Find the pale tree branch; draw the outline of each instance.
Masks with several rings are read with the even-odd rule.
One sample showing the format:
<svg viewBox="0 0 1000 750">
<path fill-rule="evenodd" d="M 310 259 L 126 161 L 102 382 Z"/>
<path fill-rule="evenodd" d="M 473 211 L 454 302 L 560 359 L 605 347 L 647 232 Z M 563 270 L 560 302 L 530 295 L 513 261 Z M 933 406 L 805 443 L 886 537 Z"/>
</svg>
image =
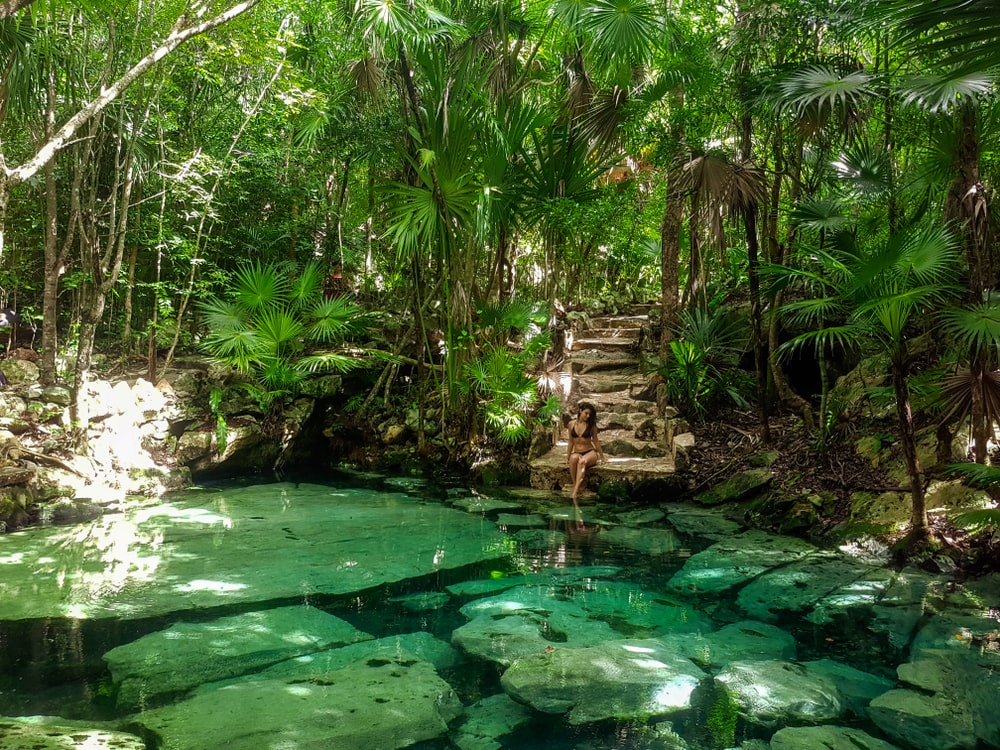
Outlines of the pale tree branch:
<svg viewBox="0 0 1000 750">
<path fill-rule="evenodd" d="M 0 4 L 0 20 L 12 16 L 32 3 L 35 0 L 3 0 Z"/>
<path fill-rule="evenodd" d="M 103 87 L 100 96 L 69 118 L 47 143 L 29 161 L 17 168 L 3 167 L 5 173 L 7 190 L 29 179 L 45 166 L 76 132 L 81 127 L 115 100 L 133 83 L 179 46 L 190 39 L 235 19 L 258 4 L 262 0 L 244 0 L 223 13 L 186 28 L 174 28 L 164 42 L 138 62 L 122 76 L 107 87 Z M 26 2 L 26 0 L 5 0 L 6 3 L 17 2 Z"/>
</svg>

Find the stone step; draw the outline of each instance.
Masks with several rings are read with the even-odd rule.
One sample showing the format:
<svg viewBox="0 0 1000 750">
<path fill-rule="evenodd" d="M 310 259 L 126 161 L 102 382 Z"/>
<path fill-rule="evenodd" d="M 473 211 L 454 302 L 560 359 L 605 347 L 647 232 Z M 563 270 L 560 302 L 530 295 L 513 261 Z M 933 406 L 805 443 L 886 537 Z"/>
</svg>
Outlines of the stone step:
<svg viewBox="0 0 1000 750">
<path fill-rule="evenodd" d="M 581 375 L 589 372 L 615 370 L 638 371 L 640 364 L 640 359 L 625 352 L 601 352 L 590 350 L 570 354 L 567 361 L 568 366 L 575 375 Z"/>
<path fill-rule="evenodd" d="M 611 393 L 624 391 L 628 392 L 638 378 L 642 381 L 646 379 L 638 373 L 634 373 L 608 370 L 595 372 L 577 377 L 579 392 L 586 395 Z"/>
<path fill-rule="evenodd" d="M 590 330 L 602 328 L 620 330 L 627 329 L 635 331 L 650 321 L 644 313 L 643 315 L 616 316 L 596 316 L 589 318 L 587 328 Z"/>
<path fill-rule="evenodd" d="M 657 404 L 647 401 L 638 401 L 632 398 L 628 390 L 605 393 L 581 393 L 577 401 L 587 401 L 593 404 L 600 418 L 607 414 L 633 414 L 647 416 L 657 416 Z"/>
<path fill-rule="evenodd" d="M 675 457 L 668 454 L 657 457 L 646 457 L 614 456 L 607 452 L 609 462 L 590 468 L 586 476 L 587 489 L 596 490 L 603 482 L 618 481 L 626 483 L 634 487 L 641 484 L 662 482 L 664 492 L 676 488 L 679 481 L 677 477 L 678 466 L 676 462 L 684 456 L 680 450 Z M 545 490 L 570 489 L 570 481 L 565 442 L 530 462 L 530 481 L 532 487 Z M 674 442 L 679 448 L 690 442 L 682 434 Z M 662 499 L 669 500 L 669 496 L 665 494 Z"/>
<path fill-rule="evenodd" d="M 610 337 L 612 338 L 577 338 L 572 341 L 571 352 L 592 351 L 600 351 L 604 352 L 619 351 L 628 351 L 636 348 L 638 340 L 631 338 Z"/>
</svg>

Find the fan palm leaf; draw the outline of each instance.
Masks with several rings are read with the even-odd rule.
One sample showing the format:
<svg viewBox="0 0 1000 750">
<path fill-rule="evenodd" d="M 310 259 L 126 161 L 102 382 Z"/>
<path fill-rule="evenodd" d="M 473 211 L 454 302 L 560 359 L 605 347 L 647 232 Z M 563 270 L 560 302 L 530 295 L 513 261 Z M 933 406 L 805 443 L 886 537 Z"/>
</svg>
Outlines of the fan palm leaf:
<svg viewBox="0 0 1000 750">
<path fill-rule="evenodd" d="M 912 51 L 940 53 L 945 65 L 956 66 L 967 71 L 984 71 L 1000 66 L 1000 0 L 882 0 L 876 5 L 880 21 L 894 23 L 903 29 L 902 46 Z"/>
<path fill-rule="evenodd" d="M 239 303 L 244 309 L 255 312 L 269 306 L 281 304 L 286 300 L 290 290 L 290 278 L 275 264 L 266 265 L 256 261 L 241 265 L 235 274 L 236 289 Z"/>
<path fill-rule="evenodd" d="M 802 114 L 811 109 L 830 110 L 840 107 L 853 107 L 873 93 L 872 76 L 862 71 L 841 72 L 828 65 L 816 64 L 795 72 L 779 81 L 778 85 L 780 104 Z"/>
<path fill-rule="evenodd" d="M 910 77 L 903 82 L 902 92 L 905 103 L 909 104 L 913 103 L 931 112 L 949 112 L 968 99 L 977 100 L 990 92 L 995 81 L 994 76 L 986 72 L 973 71 L 962 73 L 926 74 Z"/>
</svg>

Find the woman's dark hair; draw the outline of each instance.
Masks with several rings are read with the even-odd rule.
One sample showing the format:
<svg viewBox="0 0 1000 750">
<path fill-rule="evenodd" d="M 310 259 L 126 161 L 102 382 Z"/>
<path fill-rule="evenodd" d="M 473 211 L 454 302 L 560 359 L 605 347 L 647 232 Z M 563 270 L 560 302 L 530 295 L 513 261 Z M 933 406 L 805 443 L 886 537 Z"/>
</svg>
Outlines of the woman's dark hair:
<svg viewBox="0 0 1000 750">
<path fill-rule="evenodd" d="M 579 415 L 585 409 L 589 409 L 590 413 L 590 417 L 587 422 L 588 428 L 592 427 L 596 427 L 597 421 L 597 412 L 592 403 L 582 401 L 577 404 L 577 414 Z"/>
</svg>

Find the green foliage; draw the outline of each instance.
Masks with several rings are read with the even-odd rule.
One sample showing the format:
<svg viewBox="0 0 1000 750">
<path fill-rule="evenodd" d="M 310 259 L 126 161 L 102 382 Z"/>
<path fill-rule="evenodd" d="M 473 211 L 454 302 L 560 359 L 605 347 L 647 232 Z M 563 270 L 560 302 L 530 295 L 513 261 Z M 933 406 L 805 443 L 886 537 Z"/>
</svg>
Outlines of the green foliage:
<svg viewBox="0 0 1000 750">
<path fill-rule="evenodd" d="M 468 389 L 477 399 L 487 428 L 503 443 L 512 444 L 527 438 L 530 433 L 529 417 L 537 399 L 537 393 L 534 380 L 526 375 L 523 357 L 504 346 L 489 346 L 479 358 L 466 364 L 464 369 L 467 380 L 460 385 Z"/>
<path fill-rule="evenodd" d="M 210 393 L 209 400 L 211 412 L 216 416 L 216 437 L 219 455 L 224 453 L 228 444 L 228 425 L 225 418 L 225 415 L 221 412 L 220 407 L 223 395 L 221 389 L 213 388 Z"/>
<path fill-rule="evenodd" d="M 736 702 L 724 687 L 718 687 L 716 691 L 715 701 L 709 710 L 707 725 L 715 748 L 728 748 L 736 745 L 736 730 L 739 714 Z"/>
<path fill-rule="evenodd" d="M 249 388 L 263 407 L 268 408 L 279 398 L 296 393 L 308 374 L 327 371 L 344 372 L 360 365 L 363 361 L 353 352 L 328 348 L 342 343 L 361 330 L 361 309 L 342 298 L 323 299 L 321 286 L 322 274 L 318 264 L 268 263 L 252 262 L 241 266 L 234 277 L 232 290 L 228 299 L 212 298 L 199 303 L 199 309 L 210 332 L 202 341 L 202 348 L 216 359 L 251 377 L 254 384 Z"/>
<path fill-rule="evenodd" d="M 681 311 L 675 339 L 670 342 L 671 355 L 664 372 L 671 401 L 687 410 L 699 419 L 704 419 L 712 406 L 727 398 L 743 407 L 750 406 L 741 394 L 746 391 L 744 382 L 746 374 L 739 371 L 737 365 L 748 344 L 747 323 L 732 310 L 724 305 L 708 310 Z"/>
<path fill-rule="evenodd" d="M 963 477 L 970 485 L 994 490 L 1000 487 L 1000 467 L 975 463 L 962 463 L 950 465 L 947 470 L 950 474 Z M 989 527 L 1000 527 L 1000 508 L 989 508 L 962 512 L 953 517 L 952 521 L 958 526 L 975 530 L 979 530 Z"/>
</svg>

